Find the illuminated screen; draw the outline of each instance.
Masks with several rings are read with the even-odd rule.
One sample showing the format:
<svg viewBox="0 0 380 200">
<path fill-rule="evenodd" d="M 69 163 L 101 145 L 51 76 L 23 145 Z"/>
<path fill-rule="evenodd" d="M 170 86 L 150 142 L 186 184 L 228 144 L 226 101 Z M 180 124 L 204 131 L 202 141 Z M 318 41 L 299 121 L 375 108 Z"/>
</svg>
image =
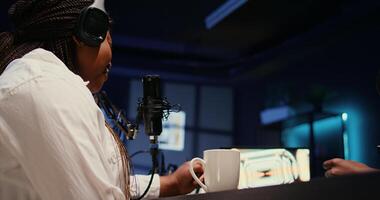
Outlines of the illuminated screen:
<svg viewBox="0 0 380 200">
<path fill-rule="evenodd" d="M 159 147 L 160 149 L 169 150 L 179 151 L 183 151 L 185 143 L 185 128 L 186 116 L 185 112 L 181 111 L 180 112 L 176 112 L 170 113 L 168 119 L 163 121 L 163 129 L 162 133 L 159 138 L 158 136 Z"/>
<path fill-rule="evenodd" d="M 296 182 L 304 182 L 310 180 L 310 172 L 309 149 L 285 149 L 277 148 L 275 149 L 238 149 L 241 153 L 240 172 L 239 189 L 247 188 L 251 188 L 275 185 L 286 184 Z"/>
</svg>

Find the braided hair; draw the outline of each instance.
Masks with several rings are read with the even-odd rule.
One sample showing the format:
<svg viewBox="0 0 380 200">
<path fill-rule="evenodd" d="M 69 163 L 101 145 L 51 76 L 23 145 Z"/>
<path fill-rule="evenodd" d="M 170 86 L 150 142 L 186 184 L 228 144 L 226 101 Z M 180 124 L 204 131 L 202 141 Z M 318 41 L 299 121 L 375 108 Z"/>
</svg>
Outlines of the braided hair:
<svg viewBox="0 0 380 200">
<path fill-rule="evenodd" d="M 0 33 L 0 75 L 9 63 L 16 59 L 21 57 L 32 50 L 38 48 L 43 48 L 52 52 L 61 60 L 65 63 L 68 68 L 76 74 L 78 70 L 75 66 L 75 44 L 72 37 L 76 22 L 81 10 L 82 9 L 92 4 L 94 0 L 18 0 L 8 9 L 8 14 L 13 24 L 14 28 L 14 32 L 6 32 Z"/>
<path fill-rule="evenodd" d="M 95 0 L 18 0 L 8 9 L 8 14 L 14 26 L 14 31 L 10 32 L 4 32 L 0 33 L 0 76 L 9 63 L 16 59 L 20 58 L 29 52 L 37 48 L 43 48 L 54 53 L 73 73 L 78 73 L 78 69 L 76 66 L 76 56 L 75 43 L 72 38 L 75 28 L 76 23 L 82 9 L 91 5 Z M 130 196 L 130 182 L 129 178 L 130 170 L 129 159 L 127 151 L 116 133 L 110 129 L 110 131 L 118 146 L 120 152 L 123 168 L 123 172 L 120 178 L 124 180 L 124 183 L 121 182 L 124 189 L 125 195 L 129 200 Z"/>
</svg>

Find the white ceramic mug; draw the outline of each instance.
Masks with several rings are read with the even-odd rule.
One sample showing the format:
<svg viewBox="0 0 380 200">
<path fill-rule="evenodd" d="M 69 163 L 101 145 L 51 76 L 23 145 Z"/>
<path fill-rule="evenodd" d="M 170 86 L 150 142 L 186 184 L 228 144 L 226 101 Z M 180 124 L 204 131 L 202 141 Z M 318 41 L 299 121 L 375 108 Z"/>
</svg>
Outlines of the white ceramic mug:
<svg viewBox="0 0 380 200">
<path fill-rule="evenodd" d="M 240 153 L 238 150 L 222 149 L 213 149 L 204 151 L 204 159 L 198 158 L 193 158 L 190 163 L 190 167 L 189 171 L 196 182 L 207 192 L 213 192 L 227 190 L 233 190 L 237 189 L 239 184 L 240 162 Z M 204 174 L 205 184 L 202 183 L 196 175 L 193 168 L 195 162 L 199 162 L 202 166 L 204 170 Z"/>
</svg>

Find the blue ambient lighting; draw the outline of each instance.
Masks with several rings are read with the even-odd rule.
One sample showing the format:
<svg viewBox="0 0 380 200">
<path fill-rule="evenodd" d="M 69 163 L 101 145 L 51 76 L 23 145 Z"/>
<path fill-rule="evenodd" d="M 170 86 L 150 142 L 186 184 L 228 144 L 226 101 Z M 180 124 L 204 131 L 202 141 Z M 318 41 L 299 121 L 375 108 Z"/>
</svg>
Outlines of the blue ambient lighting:
<svg viewBox="0 0 380 200">
<path fill-rule="evenodd" d="M 229 0 L 226 2 L 218 8 L 208 16 L 206 17 L 205 21 L 206 27 L 207 29 L 211 29 L 213 27 L 218 23 L 221 21 L 230 14 L 236 10 L 248 1 L 249 0 Z"/>
</svg>

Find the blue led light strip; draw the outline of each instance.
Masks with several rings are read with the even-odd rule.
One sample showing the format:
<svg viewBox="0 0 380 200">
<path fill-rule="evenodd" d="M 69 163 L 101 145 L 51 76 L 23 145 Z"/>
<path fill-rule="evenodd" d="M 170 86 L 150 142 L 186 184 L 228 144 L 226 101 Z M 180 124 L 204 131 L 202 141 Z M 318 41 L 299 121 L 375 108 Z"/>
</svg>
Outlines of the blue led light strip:
<svg viewBox="0 0 380 200">
<path fill-rule="evenodd" d="M 236 10 L 247 2 L 249 1 L 247 0 L 229 0 L 226 2 L 209 15 L 206 17 L 205 21 L 206 27 L 207 29 L 211 29 L 213 27 L 234 11 Z"/>
</svg>

